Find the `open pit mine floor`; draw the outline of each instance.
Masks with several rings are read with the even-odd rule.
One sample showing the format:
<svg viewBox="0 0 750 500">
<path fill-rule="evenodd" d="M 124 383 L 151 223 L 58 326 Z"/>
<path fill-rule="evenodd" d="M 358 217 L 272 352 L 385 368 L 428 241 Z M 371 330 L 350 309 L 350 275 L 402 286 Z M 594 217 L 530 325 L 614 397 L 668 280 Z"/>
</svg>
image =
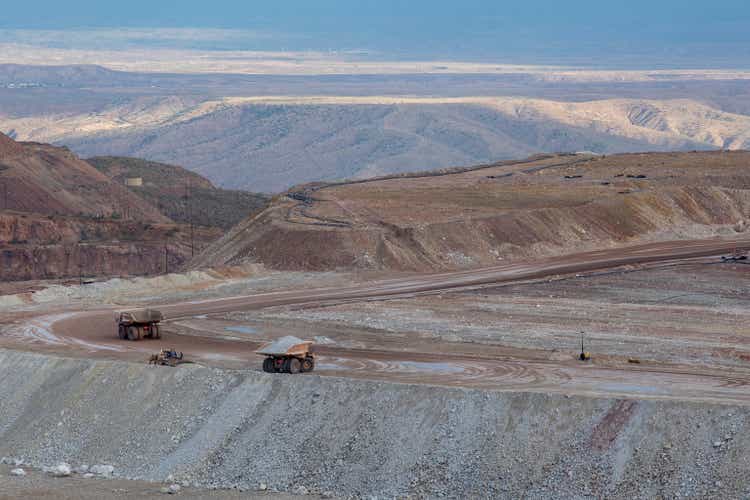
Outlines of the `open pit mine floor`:
<svg viewBox="0 0 750 500">
<path fill-rule="evenodd" d="M 125 342 L 116 338 L 113 306 L 102 306 L 83 311 L 64 307 L 51 311 L 6 314 L 0 347 L 78 357 L 143 361 L 163 347 L 185 352 L 186 358 L 203 366 L 259 371 L 262 359 L 253 352 L 263 343 L 288 334 L 304 337 L 319 336 L 324 339 L 327 332 L 303 323 L 267 323 L 261 335 L 232 315 L 272 313 L 291 308 L 304 312 L 339 305 L 423 297 L 453 297 L 472 290 L 527 283 L 542 283 L 614 269 L 656 269 L 682 262 L 721 262 L 719 256 L 750 248 L 750 240 L 713 240 L 666 242 L 568 255 L 479 269 L 401 277 L 347 286 L 290 290 L 168 304 L 152 304 L 167 316 L 161 339 Z M 443 386 L 478 388 L 497 391 L 558 393 L 603 397 L 680 400 L 750 405 L 750 356 L 719 367 L 705 360 L 675 356 L 660 359 L 657 346 L 654 352 L 639 353 L 637 347 L 595 355 L 591 362 L 583 363 L 576 359 L 577 338 L 526 347 L 513 342 L 486 343 L 459 337 L 449 339 L 405 331 L 398 335 L 378 335 L 371 331 L 356 338 L 356 342 L 345 342 L 346 334 L 339 331 L 339 339 L 316 344 L 317 375 Z M 737 324 L 731 341 L 740 346 L 749 335 L 747 317 L 733 316 Z M 737 264 L 738 273 L 748 275 L 750 267 Z M 688 324 L 691 311 L 677 312 Z M 613 343 L 625 344 L 628 338 L 618 338 Z"/>
</svg>

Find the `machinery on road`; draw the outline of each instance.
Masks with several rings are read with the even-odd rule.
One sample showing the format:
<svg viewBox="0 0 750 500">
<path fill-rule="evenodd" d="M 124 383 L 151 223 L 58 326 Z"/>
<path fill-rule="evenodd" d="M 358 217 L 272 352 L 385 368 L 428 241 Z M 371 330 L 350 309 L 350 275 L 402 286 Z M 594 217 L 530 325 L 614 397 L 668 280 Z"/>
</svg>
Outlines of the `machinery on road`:
<svg viewBox="0 0 750 500">
<path fill-rule="evenodd" d="M 265 356 L 263 364 L 263 371 L 269 373 L 289 373 L 293 374 L 313 371 L 315 363 L 314 355 L 312 351 L 313 341 L 304 341 L 298 338 L 291 336 L 285 336 L 271 343 L 267 344 L 255 353 Z"/>
<path fill-rule="evenodd" d="M 582 331 L 581 333 L 581 351 L 579 355 L 579 360 L 585 362 L 590 361 L 591 357 L 591 356 L 590 352 L 586 351 L 585 352 L 584 343 L 584 336 Z"/>
<path fill-rule="evenodd" d="M 149 364 L 174 367 L 182 362 L 184 357 L 182 352 L 178 352 L 173 349 L 163 349 L 157 354 L 152 355 L 149 359 Z"/>
<path fill-rule="evenodd" d="M 721 257 L 723 262 L 736 262 L 747 261 L 749 257 L 748 256 L 748 252 L 737 249 L 734 249 L 731 255 L 725 255 Z"/>
<path fill-rule="evenodd" d="M 129 340 L 133 341 L 145 338 L 152 338 L 157 339 L 161 338 L 159 323 L 163 320 L 163 316 L 160 311 L 152 309 L 135 309 L 137 310 L 122 311 L 117 313 L 116 320 L 118 327 L 118 337 L 123 340 Z"/>
</svg>

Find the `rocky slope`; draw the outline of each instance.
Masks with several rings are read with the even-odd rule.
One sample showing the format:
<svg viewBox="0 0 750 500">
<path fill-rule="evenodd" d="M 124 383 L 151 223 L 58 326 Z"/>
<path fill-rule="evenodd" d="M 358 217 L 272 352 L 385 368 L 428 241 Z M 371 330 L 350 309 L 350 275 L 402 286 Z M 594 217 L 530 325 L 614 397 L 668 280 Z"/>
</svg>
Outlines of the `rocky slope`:
<svg viewBox="0 0 750 500">
<path fill-rule="evenodd" d="M 46 214 L 109 217 L 129 211 L 134 218 L 154 222 L 166 222 L 170 220 L 163 216 L 151 205 L 129 191 L 122 185 L 114 182 L 68 150 L 43 144 L 16 142 L 1 134 L 2 140 L 0 147 L 0 176 L 3 188 L 1 206 L 5 210 L 13 210 Z"/>
<path fill-rule="evenodd" d="M 552 155 L 464 170 L 420 174 L 369 181 L 301 186 L 278 198 L 266 211 L 241 223 L 192 262 L 195 267 L 253 261 L 283 269 L 378 268 L 419 271 L 487 266 L 509 259 L 519 259 L 662 239 L 697 238 L 745 231 L 750 217 L 750 152 L 719 152 L 614 155 L 605 157 L 586 155 Z"/>
<path fill-rule="evenodd" d="M 750 413 L 743 407 L 664 401 L 599 399 L 523 393 L 505 393 L 357 381 L 309 376 L 275 376 L 252 371 L 230 371 L 191 366 L 170 369 L 118 362 L 64 359 L 0 350 L 0 456 L 37 466 L 95 464 L 113 465 L 115 476 L 161 481 L 171 474 L 175 480 L 205 486 L 259 488 L 261 483 L 282 491 L 330 492 L 338 496 L 520 498 L 647 498 L 681 496 L 741 498 L 749 494 L 745 465 L 750 458 Z"/>
<path fill-rule="evenodd" d="M 263 194 L 217 188 L 207 179 L 182 167 L 143 160 L 135 158 L 107 157 L 95 157 L 85 160 L 90 164 L 120 184 L 124 184 L 127 178 L 141 178 L 144 184 L 140 186 L 129 186 L 130 191 L 144 199 L 148 200 L 159 209 L 161 213 L 175 222 L 228 229 L 248 216 L 264 208 L 269 201 L 269 197 Z"/>
<path fill-rule="evenodd" d="M 23 280 L 87 276 L 155 273 L 177 268 L 192 254 L 190 229 L 174 222 L 137 193 L 132 192 L 74 155 L 68 149 L 33 143 L 19 143 L 0 133 L 0 280 Z M 192 233 L 199 248 L 218 237 L 221 229 L 214 227 L 200 227 Z"/>
</svg>

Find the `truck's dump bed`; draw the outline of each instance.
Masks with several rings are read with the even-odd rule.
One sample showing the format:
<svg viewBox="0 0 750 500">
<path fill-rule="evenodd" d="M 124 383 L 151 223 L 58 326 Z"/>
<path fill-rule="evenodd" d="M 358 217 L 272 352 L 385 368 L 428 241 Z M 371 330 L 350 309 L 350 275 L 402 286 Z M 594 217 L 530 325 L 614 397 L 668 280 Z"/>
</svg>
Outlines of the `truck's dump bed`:
<svg viewBox="0 0 750 500">
<path fill-rule="evenodd" d="M 136 310 L 123 311 L 119 313 L 119 321 L 125 323 L 146 323 L 159 322 L 163 320 L 163 316 L 160 311 L 152 309 L 134 309 Z"/>
<path fill-rule="evenodd" d="M 279 356 L 283 355 L 304 356 L 311 351 L 312 341 L 303 341 L 303 340 L 293 336 L 285 336 L 262 347 L 257 353 L 263 355 L 274 355 Z"/>
</svg>

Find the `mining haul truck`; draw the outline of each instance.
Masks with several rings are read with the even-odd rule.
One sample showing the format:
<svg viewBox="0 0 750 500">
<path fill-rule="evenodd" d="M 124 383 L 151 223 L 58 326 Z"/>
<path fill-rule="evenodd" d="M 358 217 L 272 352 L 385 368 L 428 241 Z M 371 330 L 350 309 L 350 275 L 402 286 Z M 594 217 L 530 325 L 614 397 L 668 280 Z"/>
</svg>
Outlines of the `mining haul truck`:
<svg viewBox="0 0 750 500">
<path fill-rule="evenodd" d="M 160 329 L 158 323 L 163 320 L 163 316 L 160 311 L 152 309 L 138 309 L 136 310 L 124 311 L 117 313 L 116 320 L 118 327 L 118 338 L 125 340 L 139 340 L 143 338 L 149 338 L 160 339 Z"/>
<path fill-rule="evenodd" d="M 263 364 L 263 371 L 270 373 L 299 373 L 313 371 L 315 362 L 312 350 L 313 341 L 304 341 L 298 338 L 290 336 L 286 336 L 266 345 L 255 353 L 265 356 Z"/>
</svg>

